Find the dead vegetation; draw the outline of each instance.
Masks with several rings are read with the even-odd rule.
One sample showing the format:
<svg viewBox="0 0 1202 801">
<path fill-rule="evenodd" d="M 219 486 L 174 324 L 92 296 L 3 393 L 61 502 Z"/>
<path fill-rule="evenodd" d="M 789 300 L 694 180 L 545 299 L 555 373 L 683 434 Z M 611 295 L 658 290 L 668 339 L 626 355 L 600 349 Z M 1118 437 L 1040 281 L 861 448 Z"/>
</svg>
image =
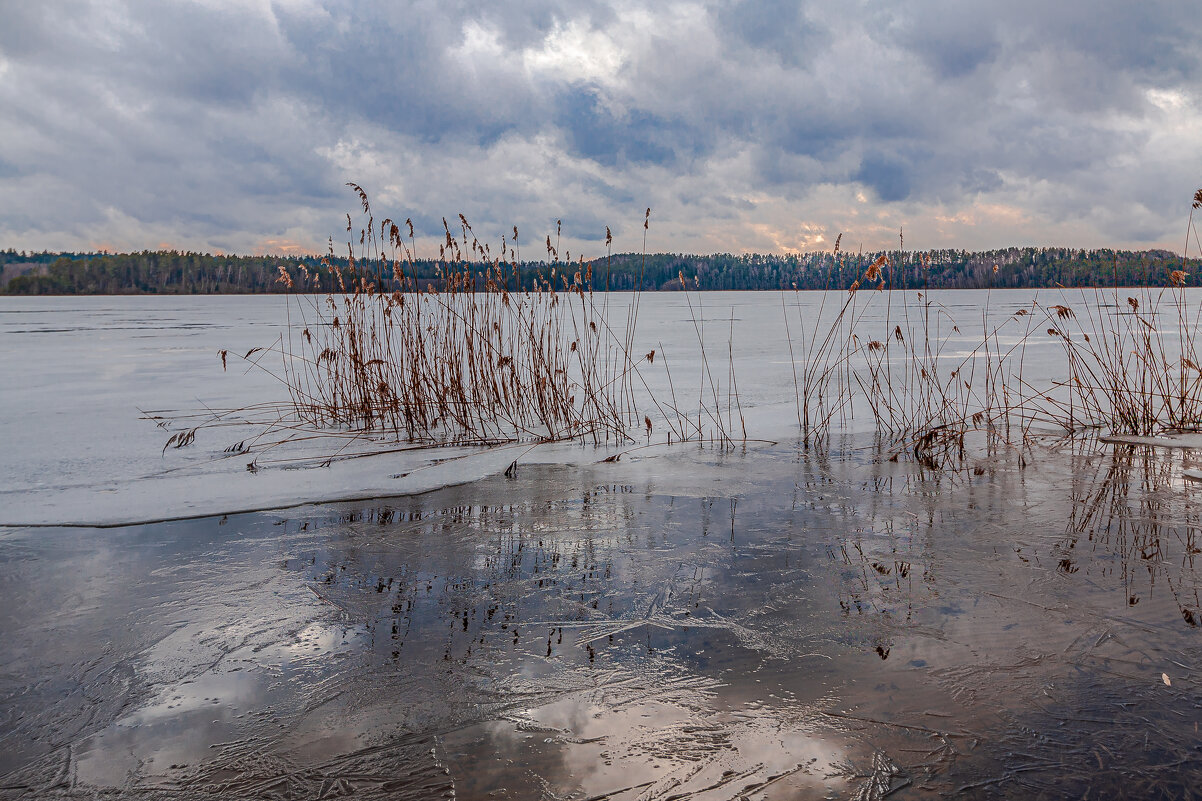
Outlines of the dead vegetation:
<svg viewBox="0 0 1202 801">
<path fill-rule="evenodd" d="M 1116 285 L 1109 289 L 1054 290 L 1055 304 L 1033 299 L 1029 306 L 997 316 L 988 289 L 980 321 L 959 321 L 923 287 L 897 286 L 894 261 L 885 253 L 866 265 L 840 252 L 841 237 L 827 263 L 829 286 L 838 286 L 840 270 L 855 270 L 858 277 L 847 292 L 825 290 L 815 313 L 796 296 L 793 309 L 784 308 L 795 381 L 798 422 L 805 445 L 824 446 L 833 428 L 842 428 L 865 407 L 876 431 L 894 446 L 894 455 L 907 450 L 932 467 L 963 462 L 966 435 L 982 433 L 988 448 L 1026 448 L 1033 427 L 1073 433 L 1089 428 L 1124 437 L 1202 430 L 1202 356 L 1195 345 L 1202 325 L 1202 308 L 1188 302 L 1185 271 L 1177 269 L 1162 277 L 1162 285 L 1123 290 Z M 1059 344 L 1064 360 L 1060 378 L 1042 386 L 1030 381 L 1023 366 L 1028 348 L 1045 336 Z M 1191 212 L 1186 235 L 1198 243 Z M 1192 211 L 1202 207 L 1201 189 L 1194 195 Z M 902 239 L 896 256 L 904 254 Z"/>
<path fill-rule="evenodd" d="M 333 244 L 321 266 L 334 285 L 322 287 L 319 276 L 302 265 L 290 270 L 280 266 L 278 280 L 289 293 L 285 331 L 271 346 L 252 348 L 244 354 L 219 351 L 223 369 L 240 359 L 248 368 L 270 372 L 287 392 L 288 402 L 175 417 L 187 430 L 173 435 L 165 447 L 193 445 L 198 429 L 253 424 L 260 430 L 225 450 L 231 455 L 261 452 L 326 436 L 345 440 L 333 457 L 314 459 L 318 464 L 379 451 L 350 452 L 353 442 L 389 440 L 399 449 L 573 441 L 598 445 L 634 443 L 641 433 L 650 441 L 654 417 L 663 422 L 668 442 L 703 441 L 730 448 L 736 428 L 744 432 L 731 359 L 725 396 L 704 355 L 703 319 L 693 318 L 704 361 L 696 410 L 651 395 L 641 371 L 650 367 L 669 371 L 664 351 L 635 354 L 640 292 L 612 311 L 603 279 L 589 262 L 560 257 L 560 224 L 545 239 L 546 259 L 532 276 L 519 256 L 519 229 L 502 237 L 498 251 L 480 240 L 463 214 L 453 224 L 444 219 L 435 280 L 417 278 L 417 245 L 412 221 L 376 220 L 365 190 L 349 183 L 361 203 L 361 226 L 347 214 L 345 259 L 335 259 Z M 257 457 L 247 465 L 252 472 L 266 463 Z M 643 219 L 644 251 L 651 209 Z"/>
<path fill-rule="evenodd" d="M 347 215 L 345 269 L 335 262 L 333 245 L 324 264 L 335 286 L 325 287 L 303 265 L 277 279 L 290 291 L 286 332 L 273 345 L 240 355 L 249 367 L 270 371 L 288 391 L 288 403 L 186 418 L 164 448 L 192 445 L 199 429 L 255 418 L 264 428 L 226 451 L 237 456 L 317 437 L 340 436 L 346 440 L 336 457 L 366 455 L 348 452 L 355 440 L 388 438 L 400 449 L 563 441 L 604 444 L 701 441 L 727 447 L 748 436 L 735 369 L 732 316 L 725 372 L 710 365 L 716 344 L 706 340 L 704 299 L 678 274 L 695 332 L 700 374 L 678 384 L 664 348 L 635 353 L 641 293 L 614 307 L 593 262 L 560 257 L 560 227 L 545 237 L 546 261 L 524 277 L 516 226 L 495 251 L 479 239 L 465 216 L 443 224 L 435 281 L 416 278 L 417 246 L 411 221 L 376 220 L 365 190 L 350 183 L 361 204 L 362 225 Z M 866 416 L 894 459 L 905 453 L 933 468 L 964 464 L 968 437 L 978 436 L 991 454 L 1008 449 L 1023 458 L 1034 429 L 1144 436 L 1202 429 L 1202 356 L 1195 346 L 1202 315 L 1187 299 L 1184 270 L 1172 270 L 1159 288 L 1052 290 L 1057 303 L 1035 298 L 1024 308 L 995 311 L 990 287 L 979 320 L 960 320 L 925 287 L 904 286 L 904 238 L 897 252 L 866 260 L 842 252 L 840 237 L 825 264 L 827 286 L 814 306 L 812 294 L 781 295 L 799 425 L 804 446 L 826 447 L 832 432 Z M 1064 357 L 1059 379 L 1037 384 L 1023 367 L 1029 347 L 1047 345 L 1051 339 Z M 652 393 L 643 371 L 663 369 L 668 392 Z M 643 253 L 650 219 L 649 208 L 643 219 Z M 1186 236 L 1198 240 L 1191 213 Z M 234 354 L 220 351 L 223 368 Z M 1192 210 L 1202 206 L 1200 189 Z"/>
</svg>

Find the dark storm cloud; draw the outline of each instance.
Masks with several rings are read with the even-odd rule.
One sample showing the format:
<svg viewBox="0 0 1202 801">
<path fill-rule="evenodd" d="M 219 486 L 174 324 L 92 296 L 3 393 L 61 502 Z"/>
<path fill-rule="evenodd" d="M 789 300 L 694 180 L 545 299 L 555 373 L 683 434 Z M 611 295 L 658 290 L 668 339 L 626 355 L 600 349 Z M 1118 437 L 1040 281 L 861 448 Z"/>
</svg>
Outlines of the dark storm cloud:
<svg viewBox="0 0 1202 801">
<path fill-rule="evenodd" d="M 596 87 L 573 87 L 556 96 L 553 114 L 571 152 L 607 167 L 614 167 L 626 162 L 675 166 L 683 160 L 703 155 L 710 151 L 714 145 L 710 128 L 693 120 L 664 116 L 639 107 L 621 115 L 606 107 L 603 97 Z"/>
<path fill-rule="evenodd" d="M 328 114 L 346 121 L 363 119 L 430 142 L 459 137 L 485 145 L 507 131 L 521 128 L 539 103 L 538 89 L 497 63 L 484 70 L 472 70 L 455 60 L 450 50 L 462 42 L 464 16 L 450 4 L 416 4 L 400 13 L 354 4 L 330 9 L 333 19 L 280 13 L 280 33 L 291 55 L 274 89 L 323 109 Z"/>
<path fill-rule="evenodd" d="M 902 200 L 908 197 L 912 190 L 912 164 L 906 159 L 873 151 L 864 155 L 859 168 L 854 177 L 874 190 L 880 199 L 886 201 Z"/>
<path fill-rule="evenodd" d="M 253 243 L 263 239 L 308 237 L 305 245 L 320 243 L 346 205 L 343 181 L 360 180 L 437 229 L 442 214 L 466 208 L 492 225 L 514 220 L 539 227 L 558 216 L 576 223 L 583 241 L 634 206 L 657 205 L 686 234 L 702 226 L 699 194 L 727 200 L 711 219 L 749 221 L 750 196 L 774 197 L 798 214 L 813 214 L 806 200 L 822 187 L 844 187 L 875 208 L 967 207 L 982 198 L 1064 222 L 1097 218 L 1098 235 L 1139 240 L 1165 236 L 1156 216 L 1173 217 L 1200 177 L 1198 148 L 1186 146 L 1188 123 L 1198 120 L 1202 66 L 1196 48 L 1202 16 L 1187 2 L 1013 3 L 812 4 L 777 0 L 723 0 L 713 5 L 421 0 L 400 4 L 305 0 L 271 3 L 66 1 L 5 4 L 0 32 L 0 236 L 75 247 L 120 224 L 134 237 L 140 223 L 179 241 Z"/>
</svg>

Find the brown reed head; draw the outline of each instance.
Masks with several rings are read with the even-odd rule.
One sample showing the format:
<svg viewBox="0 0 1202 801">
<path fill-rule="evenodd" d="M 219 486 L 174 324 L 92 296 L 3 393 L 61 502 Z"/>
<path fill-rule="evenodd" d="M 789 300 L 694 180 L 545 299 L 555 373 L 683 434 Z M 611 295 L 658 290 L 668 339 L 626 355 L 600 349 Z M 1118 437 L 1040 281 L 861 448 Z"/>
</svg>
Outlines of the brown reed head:
<svg viewBox="0 0 1202 801">
<path fill-rule="evenodd" d="M 864 281 L 869 282 L 880 280 L 883 266 L 887 263 L 887 258 L 883 253 L 873 262 L 865 272 Z"/>
</svg>

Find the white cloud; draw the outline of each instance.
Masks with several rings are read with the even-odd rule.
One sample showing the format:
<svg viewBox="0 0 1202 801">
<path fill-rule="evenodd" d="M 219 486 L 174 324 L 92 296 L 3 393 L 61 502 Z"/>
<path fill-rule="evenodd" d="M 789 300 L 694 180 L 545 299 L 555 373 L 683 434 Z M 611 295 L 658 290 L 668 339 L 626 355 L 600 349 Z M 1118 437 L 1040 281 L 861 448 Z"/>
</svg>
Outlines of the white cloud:
<svg viewBox="0 0 1202 801">
<path fill-rule="evenodd" d="M 537 48 L 528 48 L 521 54 L 525 67 L 533 79 L 592 83 L 612 87 L 618 84 L 621 70 L 626 60 L 625 52 L 608 33 L 592 28 L 584 20 L 573 20 L 565 24 L 557 24 Z"/>
</svg>

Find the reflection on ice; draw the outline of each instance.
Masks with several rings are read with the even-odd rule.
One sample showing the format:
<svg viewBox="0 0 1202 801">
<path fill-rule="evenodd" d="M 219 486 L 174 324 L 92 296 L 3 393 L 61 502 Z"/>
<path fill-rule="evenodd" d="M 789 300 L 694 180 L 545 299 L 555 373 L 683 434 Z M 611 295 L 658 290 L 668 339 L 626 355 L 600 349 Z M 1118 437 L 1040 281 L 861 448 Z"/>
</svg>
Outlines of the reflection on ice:
<svg viewBox="0 0 1202 801">
<path fill-rule="evenodd" d="M 309 510 L 296 515 L 250 515 L 96 533 L 69 530 L 10 532 L 0 578 L 23 617 L 5 618 L 6 676 L 17 677 L 29 666 L 71 692 L 49 706 L 36 679 L 8 678 L 4 686 L 4 784 L 29 797 L 172 793 L 318 796 L 337 792 L 384 798 L 536 796 L 603 798 L 921 797 L 956 793 L 1173 796 L 1192 776 L 1200 649 L 1183 609 L 1194 609 L 1193 505 L 1176 481 L 1180 458 L 1097 444 L 1090 450 L 1048 450 L 1027 468 L 1004 456 L 983 471 L 933 472 L 855 447 L 819 458 L 785 446 L 739 453 L 677 451 L 649 473 L 637 462 L 571 468 L 527 466 L 515 480 L 503 476 L 414 498 Z M 65 569 L 98 592 L 84 605 L 39 588 Z M 96 709 L 87 698 L 112 691 L 113 675 L 122 675 L 124 703 Z M 60 654 L 46 654 L 47 638 L 71 631 L 76 640 Z M 112 615 L 114 585 L 127 611 Z M 82 666 L 103 652 L 100 672 Z M 146 636 L 129 638 L 128 621 Z"/>
<path fill-rule="evenodd" d="M 76 388 L 35 402 L 10 385 L 0 390 L 13 409 L 5 512 L 35 521 L 274 504 L 318 491 L 355 492 L 372 500 L 109 529 L 9 528 L 0 531 L 0 796 L 18 798 L 258 797 L 704 799 L 803 797 L 1180 797 L 1200 780 L 1195 726 L 1202 719 L 1198 507 L 1184 478 L 1197 452 L 1083 441 L 1033 442 L 1027 454 L 980 451 L 960 469 L 939 471 L 880 452 L 870 437 L 850 436 L 823 453 L 797 448 L 795 437 L 728 451 L 692 445 L 632 452 L 613 464 L 577 447 L 524 454 L 517 475 L 504 476 L 510 452 L 469 470 L 470 459 L 427 465 L 428 494 L 397 497 L 413 467 L 387 455 L 354 461 L 354 469 L 237 471 L 236 482 L 199 449 L 161 457 L 162 432 L 136 433 L 116 413 L 131 397 L 103 375 L 163 401 L 154 377 L 201 392 L 208 379 L 173 372 L 160 348 L 186 347 L 168 333 L 146 350 L 106 336 L 108 321 L 76 364 L 52 363 L 30 380 Z M 89 440 L 75 416 L 86 399 L 117 421 Z M 79 436 L 80 448 L 45 449 L 39 444 L 38 413 L 61 422 L 49 438 Z M 791 410 L 774 391 L 743 398 L 750 408 Z M 148 460 L 165 459 L 153 479 L 131 480 Z M 786 362 L 766 383 L 792 391 Z M 236 390 L 219 382 L 206 401 L 229 400 Z M 107 365 L 93 347 L 117 347 Z"/>
</svg>

